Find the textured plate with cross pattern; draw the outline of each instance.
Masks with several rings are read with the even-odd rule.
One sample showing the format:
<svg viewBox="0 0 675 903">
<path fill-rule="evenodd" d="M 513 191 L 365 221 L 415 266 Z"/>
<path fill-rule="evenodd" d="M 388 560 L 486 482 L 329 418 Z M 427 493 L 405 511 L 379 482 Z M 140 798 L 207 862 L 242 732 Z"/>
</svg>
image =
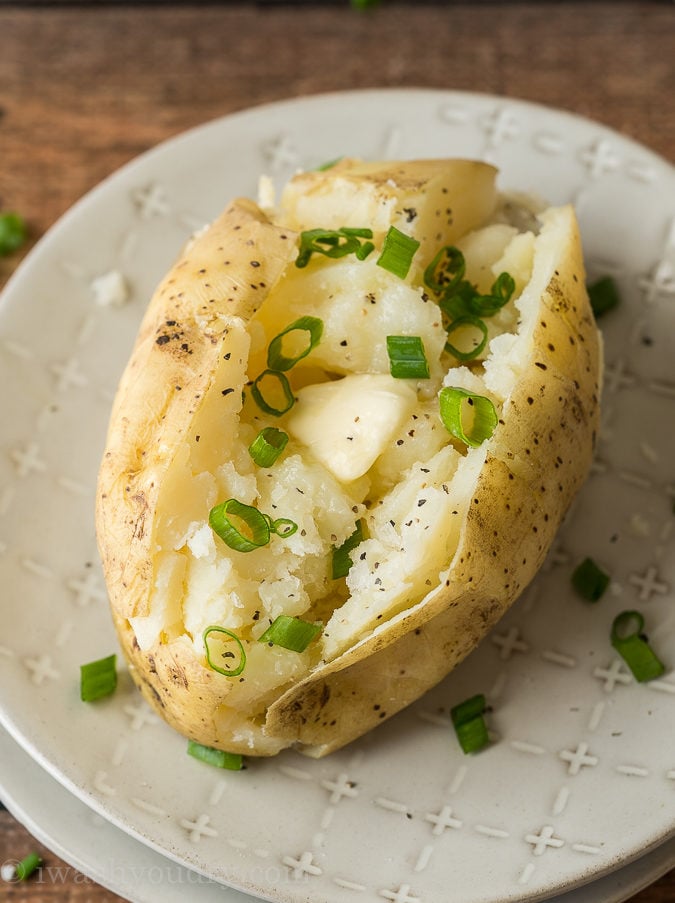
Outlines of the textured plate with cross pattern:
<svg viewBox="0 0 675 903">
<path fill-rule="evenodd" d="M 281 903 L 354 903 L 383 900 L 405 903 L 499 903 L 541 900 L 614 869 L 675 832 L 675 365 L 675 173 L 667 163 L 612 131 L 562 112 L 497 97 L 436 91 L 388 90 L 308 98 L 260 108 L 206 125 L 150 152 L 112 177 L 73 209 L 34 250 L 5 291 L 0 309 L 0 578 L 4 590 L 0 639 L 0 715 L 5 726 L 35 759 L 98 812 L 151 847 L 215 879 Z M 607 364 L 603 425 L 595 468 L 538 579 L 475 653 L 427 697 L 347 749 L 317 763 L 292 752 L 225 774 L 186 757 L 185 743 L 148 710 L 123 672 L 116 697 L 91 706 L 78 702 L 79 664 L 115 650 L 95 544 L 92 513 L 95 480 L 111 399 L 147 298 L 188 234 L 214 216 L 233 194 L 255 194 L 260 172 L 281 181 L 297 168 L 313 166 L 344 153 L 366 157 L 473 156 L 499 165 L 501 186 L 538 193 L 554 203 L 573 201 L 578 210 L 591 278 L 610 273 L 619 285 L 624 305 L 603 319 Z M 618 611 L 641 609 L 652 644 L 668 665 L 665 676 L 647 685 L 638 685 L 609 645 L 609 627 Z M 488 695 L 493 744 L 474 758 L 461 755 L 450 726 L 449 707 L 477 691 Z M 575 563 L 589 554 L 613 575 L 609 591 L 596 606 L 581 601 L 569 588 Z"/>
</svg>

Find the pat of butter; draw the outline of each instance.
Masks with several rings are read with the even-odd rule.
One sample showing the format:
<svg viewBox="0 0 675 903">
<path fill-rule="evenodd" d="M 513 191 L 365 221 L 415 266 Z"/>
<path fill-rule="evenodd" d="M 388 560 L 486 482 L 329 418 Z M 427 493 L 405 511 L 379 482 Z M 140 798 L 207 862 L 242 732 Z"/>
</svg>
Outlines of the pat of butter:
<svg viewBox="0 0 675 903">
<path fill-rule="evenodd" d="M 341 482 L 351 482 L 366 473 L 392 440 L 397 430 L 412 411 L 417 401 L 416 392 L 408 383 L 385 374 L 353 374 L 336 381 L 309 385 L 296 392 L 297 401 L 287 422 L 288 429 L 292 436 L 308 447 L 316 458 Z"/>
</svg>

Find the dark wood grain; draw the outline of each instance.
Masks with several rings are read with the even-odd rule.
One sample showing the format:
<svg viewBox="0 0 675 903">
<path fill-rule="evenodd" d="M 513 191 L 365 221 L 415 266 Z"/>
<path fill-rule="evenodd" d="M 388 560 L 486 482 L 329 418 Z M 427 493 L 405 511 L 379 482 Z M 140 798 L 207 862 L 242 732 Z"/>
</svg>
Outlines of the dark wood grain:
<svg viewBox="0 0 675 903">
<path fill-rule="evenodd" d="M 675 63 L 675 11 L 669 2 L 391 3 L 363 15 L 337 3 L 293 6 L 270 1 L 262 4 L 182 5 L 0 4 L 0 209 L 15 209 L 27 217 L 32 239 L 22 252 L 0 260 L 0 289 L 27 250 L 74 202 L 106 176 L 147 148 L 192 126 L 252 105 L 301 95 L 360 87 L 411 86 L 475 90 L 533 100 L 588 116 L 642 142 L 671 160 L 675 157 Z M 9 903 L 117 903 L 121 899 L 70 869 L 58 873 L 64 880 L 0 884 L 0 899 Z M 66 866 L 34 839 L 5 811 L 0 811 L 0 863 L 37 849 L 49 866 Z M 674 903 L 675 871 L 635 896 L 630 903 Z"/>
</svg>

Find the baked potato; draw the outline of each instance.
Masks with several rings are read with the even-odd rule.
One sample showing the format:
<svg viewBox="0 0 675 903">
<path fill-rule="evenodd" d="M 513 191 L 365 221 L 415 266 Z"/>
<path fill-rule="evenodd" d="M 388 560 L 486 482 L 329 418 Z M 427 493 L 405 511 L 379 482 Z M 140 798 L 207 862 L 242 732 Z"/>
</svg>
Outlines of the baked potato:
<svg viewBox="0 0 675 903">
<path fill-rule="evenodd" d="M 453 160 L 371 163 L 345 159 L 326 169 L 296 174 L 276 202 L 235 199 L 212 225 L 190 241 L 149 304 L 114 403 L 97 492 L 97 533 L 115 626 L 134 679 L 151 705 L 179 732 L 202 745 L 264 757 L 290 746 L 316 758 L 341 747 L 419 697 L 470 652 L 534 577 L 590 465 L 598 422 L 602 348 L 587 296 L 578 228 L 571 206 L 547 209 L 496 190 L 496 169 L 479 161 Z"/>
</svg>

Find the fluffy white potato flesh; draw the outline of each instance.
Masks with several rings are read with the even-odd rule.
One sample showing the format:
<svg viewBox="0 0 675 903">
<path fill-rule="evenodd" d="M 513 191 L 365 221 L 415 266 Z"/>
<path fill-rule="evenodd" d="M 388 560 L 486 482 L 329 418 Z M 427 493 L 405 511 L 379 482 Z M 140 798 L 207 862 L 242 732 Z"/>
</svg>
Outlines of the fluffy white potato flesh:
<svg viewBox="0 0 675 903">
<path fill-rule="evenodd" d="M 535 368 L 551 366 L 541 355 L 542 299 L 557 278 L 561 241 L 573 259 L 575 283 L 583 278 L 574 215 L 569 207 L 509 218 L 496 191 L 492 167 L 467 161 L 424 161 L 414 164 L 361 164 L 345 160 L 332 174 L 308 173 L 296 177 L 285 190 L 272 224 L 251 203 L 227 212 L 239 233 L 238 271 L 219 290 L 233 303 L 227 312 L 210 306 L 213 282 L 197 290 L 193 283 L 223 267 L 224 246 L 217 226 L 195 242 L 157 296 L 182 299 L 175 280 L 197 300 L 191 313 L 206 363 L 180 361 L 175 379 L 194 397 L 176 413 L 178 428 L 167 427 L 168 389 L 157 402 L 151 453 L 127 450 L 113 429 L 144 358 L 138 351 L 121 386 L 101 478 L 98 529 L 117 627 L 146 697 L 182 732 L 208 745 L 266 756 L 296 742 L 317 756 L 341 745 L 373 723 L 342 697 L 335 730 L 305 727 L 314 705 L 327 710 L 370 654 L 379 661 L 409 627 L 442 615 L 444 597 L 465 566 L 467 525 L 475 515 L 480 479 L 516 479 L 532 497 L 532 519 L 548 508 L 540 501 L 546 466 L 529 449 L 528 425 L 517 390 Z M 486 294 L 502 272 L 510 273 L 516 287 L 509 301 L 485 321 L 486 343 L 483 352 L 465 364 L 446 349 L 447 321 L 424 279 L 424 269 L 441 247 L 459 247 L 466 263 L 465 278 Z M 555 509 L 557 522 L 587 470 L 597 409 L 599 358 L 596 332 L 586 309 L 575 310 L 550 323 L 557 378 L 594 398 L 579 419 L 583 452 Z M 304 315 L 322 320 L 321 340 L 286 373 L 294 400 L 288 412 L 276 417 L 256 400 L 252 382 L 270 366 L 267 356 L 271 341 Z M 230 498 L 298 526 L 290 536 L 272 534 L 268 543 L 247 553 L 231 548 L 209 526 L 210 509 Z M 443 386 L 459 387 L 491 401 L 500 425 L 475 449 L 451 435 L 440 417 L 438 395 Z M 294 266 L 298 231 L 319 228 L 371 228 L 375 250 L 367 259 L 314 255 L 305 269 Z M 209 668 L 203 633 L 216 624 L 236 634 L 246 657 L 245 668 L 234 679 Z M 428 378 L 402 379 L 392 377 L 386 343 L 389 336 L 419 337 L 430 370 Z M 322 625 L 320 635 L 301 653 L 259 641 L 264 632 L 282 614 Z M 420 243 L 405 278 L 377 265 L 383 241 L 390 225 Z M 265 426 L 281 429 L 291 437 L 281 457 L 270 467 L 258 466 L 249 453 L 250 443 Z M 362 523 L 364 538 L 350 553 L 352 564 L 347 576 L 333 577 L 333 555 Z M 443 675 L 436 664 L 431 678 L 418 677 L 387 705 L 389 715 Z M 141 546 L 136 571 L 113 542 L 126 530 Z M 149 312 L 145 340 L 153 361 L 166 344 Z M 135 509 L 121 518 L 110 502 L 116 486 L 124 502 L 152 512 L 148 526 Z M 455 643 L 465 653 L 497 615 L 480 613 L 481 631 L 454 626 L 472 639 Z M 586 376 L 579 372 L 576 317 L 585 320 Z M 539 538 L 522 578 L 526 583 L 544 556 L 546 540 Z M 515 581 L 489 609 L 502 612 L 514 596 Z M 136 426 L 128 416 L 124 427 L 131 433 L 149 430 L 139 413 Z M 344 667 L 344 687 L 332 678 Z M 562 335 L 570 347 L 554 349 Z M 373 680 L 384 682 L 389 664 Z M 240 302 L 254 290 L 264 296 Z"/>
</svg>

